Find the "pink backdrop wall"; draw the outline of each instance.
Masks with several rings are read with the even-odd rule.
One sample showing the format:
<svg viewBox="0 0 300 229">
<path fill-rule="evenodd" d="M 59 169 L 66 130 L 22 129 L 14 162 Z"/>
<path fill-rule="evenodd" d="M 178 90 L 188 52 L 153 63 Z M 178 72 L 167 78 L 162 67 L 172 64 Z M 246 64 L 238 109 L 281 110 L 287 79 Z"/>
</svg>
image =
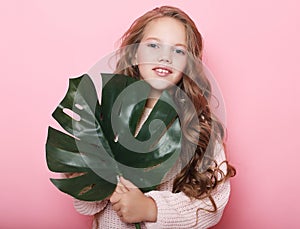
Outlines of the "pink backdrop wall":
<svg viewBox="0 0 300 229">
<path fill-rule="evenodd" d="M 112 0 L 103 2 L 99 1 L 49 0 L 36 0 L 22 1 L 12 0 L 1 3 L 0 24 L 1 35 L 0 40 L 1 77 L 0 90 L 1 109 L 0 168 L 0 228 L 88 228 L 89 219 L 78 214 L 73 208 L 71 198 L 60 192 L 49 182 L 49 178 L 54 176 L 48 171 L 45 161 L 45 144 L 48 125 L 53 124 L 51 114 L 65 94 L 69 77 L 79 76 L 84 73 L 102 57 L 115 49 L 114 44 L 135 18 L 157 5 L 170 4 L 182 8 L 193 18 L 203 35 L 205 42 L 205 62 L 213 72 L 222 90 L 226 102 L 227 117 L 229 160 L 237 167 L 238 173 L 232 181 L 232 195 L 222 221 L 216 228 L 293 228 L 300 227 L 300 220 L 298 213 L 300 187 L 297 175 L 300 157 L 299 125 L 300 117 L 300 89 L 300 72 L 299 68 L 300 52 L 300 19 L 298 12 L 300 5 L 297 0 L 263 0 L 242 1 L 238 0 L 164 1 L 122 1 Z"/>
</svg>

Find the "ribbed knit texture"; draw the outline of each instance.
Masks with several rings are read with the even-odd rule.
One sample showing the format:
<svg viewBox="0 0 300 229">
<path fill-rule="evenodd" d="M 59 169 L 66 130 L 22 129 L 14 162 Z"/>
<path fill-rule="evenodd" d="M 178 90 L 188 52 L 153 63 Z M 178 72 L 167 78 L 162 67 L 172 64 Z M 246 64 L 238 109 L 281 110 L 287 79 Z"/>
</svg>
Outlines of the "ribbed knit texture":
<svg viewBox="0 0 300 229">
<path fill-rule="evenodd" d="M 230 185 L 229 180 L 219 185 L 212 195 L 217 206 L 217 212 L 213 213 L 205 210 L 213 210 L 212 204 L 208 198 L 200 200 L 192 200 L 183 193 L 172 193 L 173 182 L 176 175 L 180 169 L 180 163 L 178 161 L 164 179 L 162 184 L 158 188 L 158 190 L 152 191 L 144 194 L 153 199 L 156 203 L 158 212 L 156 222 L 142 222 L 140 227 L 150 229 L 175 229 L 208 228 L 217 224 L 221 218 L 225 207 L 228 201 L 230 193 Z M 74 199 L 74 208 L 80 213 L 86 215 L 95 215 L 93 225 L 93 229 L 99 228 L 108 229 L 106 228 L 117 229 L 134 229 L 136 225 L 123 223 L 112 208 L 111 203 L 107 200 L 95 202 L 87 202 Z M 215 154 L 215 158 L 218 164 L 226 160 L 224 150 L 220 144 L 216 146 Z M 147 110 L 141 119 L 139 123 L 143 123 L 148 116 L 150 112 Z M 221 168 L 226 174 L 226 166 L 224 163 Z M 139 130 L 141 125 L 139 125 L 137 129 Z"/>
</svg>

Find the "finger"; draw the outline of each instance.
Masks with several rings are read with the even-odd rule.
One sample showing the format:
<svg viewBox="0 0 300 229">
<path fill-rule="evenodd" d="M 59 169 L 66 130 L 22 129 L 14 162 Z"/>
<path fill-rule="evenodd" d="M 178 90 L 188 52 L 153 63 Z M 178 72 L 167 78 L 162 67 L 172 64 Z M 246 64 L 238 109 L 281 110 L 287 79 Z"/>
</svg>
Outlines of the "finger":
<svg viewBox="0 0 300 229">
<path fill-rule="evenodd" d="M 115 203 L 116 203 L 121 199 L 121 195 L 119 193 L 115 192 L 114 192 L 111 196 L 109 200 L 110 200 L 110 202 L 114 204 Z"/>
<path fill-rule="evenodd" d="M 121 207 L 122 206 L 118 203 L 116 203 L 112 205 L 112 209 L 117 212 L 120 211 Z"/>
<path fill-rule="evenodd" d="M 127 188 L 127 190 L 135 188 L 136 188 L 138 187 L 133 184 L 133 183 L 121 176 L 120 178 L 120 182 L 123 186 Z"/>
<path fill-rule="evenodd" d="M 119 193 L 124 193 L 128 191 L 129 191 L 120 181 L 117 185 L 116 189 L 114 190 Z"/>
<path fill-rule="evenodd" d="M 123 217 L 121 211 L 117 211 L 117 215 L 121 218 Z"/>
</svg>

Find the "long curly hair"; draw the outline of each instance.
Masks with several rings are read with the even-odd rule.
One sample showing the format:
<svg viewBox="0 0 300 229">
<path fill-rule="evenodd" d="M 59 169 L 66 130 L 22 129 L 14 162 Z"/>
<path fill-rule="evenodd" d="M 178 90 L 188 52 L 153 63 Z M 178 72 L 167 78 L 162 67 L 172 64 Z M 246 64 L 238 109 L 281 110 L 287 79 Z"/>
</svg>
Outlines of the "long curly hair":
<svg viewBox="0 0 300 229">
<path fill-rule="evenodd" d="M 154 9 L 137 18 L 121 38 L 119 57 L 116 68 L 116 73 L 124 74 L 136 78 L 140 77 L 138 68 L 133 62 L 139 44 L 143 37 L 146 25 L 153 20 L 164 17 L 170 17 L 180 21 L 185 27 L 186 32 L 187 50 L 189 54 L 186 68 L 176 90 L 173 94 L 175 103 L 179 109 L 179 114 L 183 135 L 181 159 L 183 165 L 185 165 L 175 179 L 173 185 L 173 192 L 183 192 L 188 196 L 192 198 L 201 199 L 207 197 L 211 200 L 214 211 L 218 210 L 210 193 L 216 188 L 218 184 L 235 175 L 235 168 L 225 161 L 218 165 L 214 158 L 215 158 L 214 152 L 217 144 L 221 144 L 225 151 L 224 136 L 224 128 L 218 119 L 211 111 L 209 102 L 212 95 L 212 89 L 209 81 L 205 75 L 201 64 L 203 44 L 202 37 L 191 18 L 184 12 L 176 7 L 166 6 L 162 6 Z M 226 174 L 219 168 L 225 162 L 227 166 Z M 186 102 L 186 95 L 191 103 Z"/>
</svg>

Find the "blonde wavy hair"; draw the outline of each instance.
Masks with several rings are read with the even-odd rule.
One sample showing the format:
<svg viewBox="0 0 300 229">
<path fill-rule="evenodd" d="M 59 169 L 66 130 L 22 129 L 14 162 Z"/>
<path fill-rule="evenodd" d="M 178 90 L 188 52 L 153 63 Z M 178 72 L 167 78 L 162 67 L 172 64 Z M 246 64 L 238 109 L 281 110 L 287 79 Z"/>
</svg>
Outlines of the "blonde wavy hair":
<svg viewBox="0 0 300 229">
<path fill-rule="evenodd" d="M 187 49 L 190 54 L 188 58 L 191 58 L 187 65 L 181 81 L 177 84 L 178 88 L 173 94 L 175 102 L 179 109 L 179 114 L 183 135 L 182 150 L 181 157 L 184 167 L 176 177 L 173 184 L 173 193 L 182 191 L 188 196 L 192 198 L 201 199 L 207 197 L 211 200 L 213 208 L 212 213 L 217 210 L 216 204 L 212 197 L 211 192 L 222 182 L 236 174 L 235 168 L 225 161 L 218 165 L 214 159 L 215 157 L 214 153 L 217 144 L 221 144 L 225 151 L 224 136 L 224 128 L 218 119 L 211 111 L 209 102 L 212 96 L 210 83 L 205 75 L 201 64 L 203 44 L 202 37 L 191 18 L 184 12 L 177 8 L 169 6 L 162 6 L 151 10 L 135 20 L 131 26 L 125 33 L 120 40 L 121 41 L 119 53 L 120 57 L 117 63 L 116 69 L 116 73 L 124 74 L 136 78 L 140 78 L 138 67 L 133 63 L 138 46 L 142 39 L 146 25 L 153 20 L 164 17 L 170 17 L 182 22 L 185 27 L 186 33 Z M 225 162 L 227 166 L 226 174 L 219 168 Z M 191 103 L 184 103 L 184 96 L 187 96 Z"/>
</svg>

